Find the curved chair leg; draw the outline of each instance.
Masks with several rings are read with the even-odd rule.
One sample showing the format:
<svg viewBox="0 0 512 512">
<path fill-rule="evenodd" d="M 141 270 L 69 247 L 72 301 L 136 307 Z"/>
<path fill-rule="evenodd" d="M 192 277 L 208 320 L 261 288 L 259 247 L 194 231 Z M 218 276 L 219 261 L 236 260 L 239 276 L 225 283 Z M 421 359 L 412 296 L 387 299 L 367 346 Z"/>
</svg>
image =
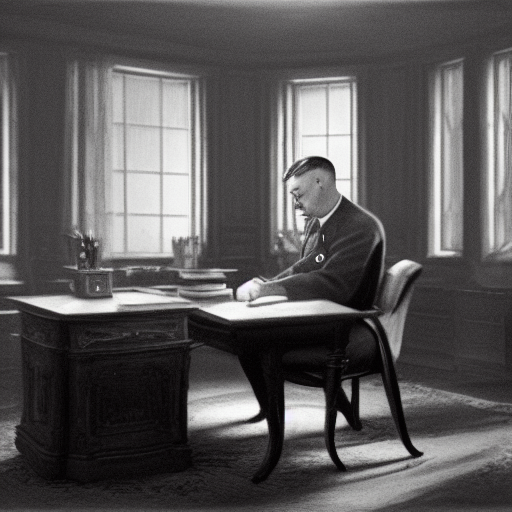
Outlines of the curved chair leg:
<svg viewBox="0 0 512 512">
<path fill-rule="evenodd" d="M 352 400 L 349 400 L 345 392 L 340 385 L 336 398 L 336 407 L 338 411 L 342 413 L 350 426 L 354 430 L 358 431 L 362 429 L 362 426 L 359 418 L 358 411 L 358 394 L 356 400 L 356 404 L 354 404 L 354 388 L 352 388 Z"/>
<path fill-rule="evenodd" d="M 399 387 L 386 333 L 380 321 L 376 318 L 372 320 L 377 329 L 383 365 L 382 378 L 388 401 L 395 424 L 401 439 L 405 447 L 413 457 L 419 457 L 424 454 L 414 447 L 408 433 L 404 415 Z"/>
<path fill-rule="evenodd" d="M 360 406 L 359 408 L 360 400 L 359 402 L 360 394 L 360 381 L 358 377 L 354 377 L 356 378 L 351 379 L 351 399 L 352 409 L 354 420 L 356 426 L 355 430 L 361 430 L 362 426 L 360 418 Z"/>
<path fill-rule="evenodd" d="M 251 424 L 253 423 L 257 423 L 264 420 L 267 416 L 265 412 L 264 411 L 260 409 L 260 411 L 255 415 L 246 420 L 245 419 L 245 423 Z"/>
</svg>

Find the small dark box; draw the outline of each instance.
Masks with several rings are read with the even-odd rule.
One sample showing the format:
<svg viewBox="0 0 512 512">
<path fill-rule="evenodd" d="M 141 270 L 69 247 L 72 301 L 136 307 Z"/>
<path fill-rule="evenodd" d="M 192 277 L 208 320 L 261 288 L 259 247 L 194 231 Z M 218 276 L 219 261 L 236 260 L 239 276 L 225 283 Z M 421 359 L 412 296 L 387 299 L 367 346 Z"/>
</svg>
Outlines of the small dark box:
<svg viewBox="0 0 512 512">
<path fill-rule="evenodd" d="M 93 298 L 112 297 L 112 290 L 113 274 L 112 270 L 106 269 L 99 269 L 95 270 L 76 270 L 74 280 L 75 295 L 82 298 Z"/>
</svg>

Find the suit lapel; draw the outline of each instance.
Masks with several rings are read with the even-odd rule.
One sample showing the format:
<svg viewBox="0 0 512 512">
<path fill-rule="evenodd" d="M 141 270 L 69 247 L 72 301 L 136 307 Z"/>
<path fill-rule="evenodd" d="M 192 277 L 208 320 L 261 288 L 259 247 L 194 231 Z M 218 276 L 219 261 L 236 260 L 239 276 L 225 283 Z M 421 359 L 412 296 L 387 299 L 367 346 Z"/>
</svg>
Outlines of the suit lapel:
<svg viewBox="0 0 512 512">
<path fill-rule="evenodd" d="M 307 228 L 305 234 L 305 239 L 302 248 L 301 253 L 301 257 L 307 256 L 313 250 L 317 243 L 319 236 L 320 230 L 320 226 L 319 222 L 317 218 L 312 218 L 308 223 Z"/>
</svg>

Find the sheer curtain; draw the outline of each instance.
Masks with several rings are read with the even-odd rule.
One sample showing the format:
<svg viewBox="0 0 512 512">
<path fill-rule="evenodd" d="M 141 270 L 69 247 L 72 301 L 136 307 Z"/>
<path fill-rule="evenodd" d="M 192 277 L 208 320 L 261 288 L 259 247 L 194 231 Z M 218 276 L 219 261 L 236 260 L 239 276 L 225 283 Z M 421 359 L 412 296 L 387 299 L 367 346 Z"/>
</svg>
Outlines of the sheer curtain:
<svg viewBox="0 0 512 512">
<path fill-rule="evenodd" d="M 75 58 L 68 62 L 67 76 L 66 131 L 66 162 L 68 181 L 65 185 L 67 198 L 62 220 L 64 232 L 70 233 L 74 228 L 83 232 L 92 231 L 94 236 L 100 239 L 101 258 L 108 258 L 111 253 L 111 238 L 109 217 L 111 200 L 110 168 L 111 164 L 111 148 L 109 130 L 111 113 L 110 108 L 110 67 L 106 61 Z"/>
<path fill-rule="evenodd" d="M 463 227 L 462 221 L 463 197 L 463 60 L 439 64 L 431 72 L 429 78 L 429 133 L 429 182 L 430 194 L 429 225 L 429 256 L 455 257 L 462 255 Z"/>
<path fill-rule="evenodd" d="M 492 231 L 490 249 L 496 253 L 507 254 L 509 258 L 512 254 L 512 131 L 512 51 L 495 56 L 494 90 L 495 94 L 493 137 L 495 146 L 494 155 L 494 164 L 491 170 L 490 188 L 492 195 L 492 201 L 490 201 L 492 221 L 491 227 Z"/>
</svg>

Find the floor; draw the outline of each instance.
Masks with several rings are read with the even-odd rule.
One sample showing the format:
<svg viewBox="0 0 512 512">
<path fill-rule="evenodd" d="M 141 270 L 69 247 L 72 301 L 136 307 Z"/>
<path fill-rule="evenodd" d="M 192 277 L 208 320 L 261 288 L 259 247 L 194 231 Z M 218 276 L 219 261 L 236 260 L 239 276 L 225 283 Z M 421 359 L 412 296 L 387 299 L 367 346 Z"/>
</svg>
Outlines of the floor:
<svg viewBox="0 0 512 512">
<path fill-rule="evenodd" d="M 427 455 L 419 459 L 399 458 L 390 464 L 388 459 L 395 456 L 395 444 L 399 445 L 380 386 L 370 385 L 365 392 L 367 406 L 363 433 L 368 432 L 373 451 L 367 452 L 357 438 L 361 433 L 346 432 L 339 420 L 344 457 L 351 470 L 341 478 L 326 456 L 321 434 L 323 418 L 311 413 L 322 407 L 321 395 L 309 402 L 302 393 L 293 401 L 295 390 L 289 390 L 291 407 L 287 421 L 287 447 L 273 478 L 258 489 L 258 499 L 254 498 L 254 489 L 245 475 L 247 468 L 240 469 L 235 463 L 239 459 L 255 465 L 263 455 L 234 457 L 232 452 L 244 436 L 260 448 L 264 425 L 240 426 L 239 416 L 255 414 L 257 406 L 236 357 L 208 347 L 200 347 L 192 351 L 189 396 L 189 431 L 199 466 L 206 468 L 206 476 L 192 471 L 183 477 L 172 475 L 122 484 L 99 486 L 106 497 L 118 505 L 120 499 L 130 500 L 136 488 L 136 506 L 127 507 L 130 511 L 150 509 L 139 506 L 148 496 L 157 501 L 165 487 L 163 510 L 186 510 L 169 504 L 166 500 L 197 488 L 214 501 L 206 507 L 191 508 L 190 512 L 241 510 L 235 506 L 220 506 L 223 502 L 217 495 L 225 489 L 231 495 L 242 496 L 253 505 L 242 509 L 249 511 L 304 512 L 314 510 L 320 512 L 376 510 L 383 512 L 504 512 L 512 502 L 509 485 L 512 465 L 510 418 L 510 406 L 489 407 L 486 403 L 463 405 L 455 414 L 441 415 L 442 408 L 429 406 L 430 395 L 421 395 L 420 407 L 414 408 L 407 393 L 407 381 L 490 401 L 511 403 L 512 381 L 495 381 L 477 382 L 410 365 L 399 364 L 397 369 L 403 395 L 408 404 L 408 423 L 414 442 Z M 0 417 L 15 425 L 21 413 L 21 387 L 15 373 L 8 376 L 0 374 Z M 65 482 L 47 490 L 49 498 L 59 505 L 53 510 L 72 510 L 76 494 L 89 496 L 95 502 L 95 487 L 75 486 Z M 36 481 L 19 478 L 24 497 L 40 491 Z M 319 490 L 311 491 L 310 486 L 321 482 Z M 236 406 L 230 407 L 230 397 L 236 397 Z M 384 420 L 379 419 L 381 407 L 385 410 Z M 0 473 L 11 467 L 8 460 Z M 0 510 L 7 510 L 3 505 L 4 496 L 0 501 Z M 234 486 L 234 480 L 242 482 L 242 487 Z M 203 440 L 212 436 L 211 445 Z M 241 405 L 239 397 L 248 397 Z M 89 510 L 105 511 L 91 506 Z M 17 501 L 16 510 L 22 509 Z M 212 453 L 211 462 L 206 455 Z"/>
<path fill-rule="evenodd" d="M 445 371 L 435 369 L 404 364 L 398 361 L 397 368 L 397 372 L 399 379 L 404 379 L 438 389 L 466 395 L 495 402 L 506 403 L 512 403 L 512 375 L 510 380 L 496 379 L 491 379 L 463 378 Z"/>
</svg>

